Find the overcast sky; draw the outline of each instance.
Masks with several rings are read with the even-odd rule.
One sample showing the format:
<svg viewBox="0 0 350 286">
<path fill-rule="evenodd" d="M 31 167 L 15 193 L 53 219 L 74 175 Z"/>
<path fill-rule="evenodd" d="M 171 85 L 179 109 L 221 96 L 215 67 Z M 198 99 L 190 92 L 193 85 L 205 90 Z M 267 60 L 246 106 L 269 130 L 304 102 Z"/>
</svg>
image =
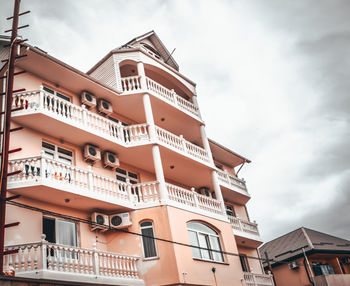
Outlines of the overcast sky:
<svg viewBox="0 0 350 286">
<path fill-rule="evenodd" d="M 22 25 L 28 23 L 32 26 L 21 33 L 32 45 L 37 46 L 63 61 L 83 71 L 87 71 L 110 50 L 145 32 L 155 30 L 170 51 L 176 48 L 174 56 L 180 67 L 180 71 L 197 83 L 198 100 L 207 128 L 208 136 L 252 160 L 251 164 L 244 167 L 239 175 L 246 179 L 252 198 L 248 205 L 251 219 L 258 222 L 262 238 L 266 241 L 302 226 L 350 239 L 350 93 L 350 1 L 325 0 L 294 0 L 178 1 L 151 1 L 85 0 L 63 1 L 22 0 L 22 10 L 29 9 L 33 12 L 21 18 Z M 1 0 L 0 25 L 1 31 L 10 27 L 4 18 L 13 12 L 13 0 Z"/>
</svg>

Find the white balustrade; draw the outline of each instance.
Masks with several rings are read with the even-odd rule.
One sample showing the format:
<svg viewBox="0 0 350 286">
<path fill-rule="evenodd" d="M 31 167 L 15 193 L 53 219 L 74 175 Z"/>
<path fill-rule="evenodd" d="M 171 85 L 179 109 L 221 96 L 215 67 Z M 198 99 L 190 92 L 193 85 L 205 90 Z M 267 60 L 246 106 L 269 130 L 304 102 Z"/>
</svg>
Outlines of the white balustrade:
<svg viewBox="0 0 350 286">
<path fill-rule="evenodd" d="M 158 83 L 147 77 L 146 76 L 146 81 L 147 89 L 154 92 L 162 97 L 168 101 L 172 102 L 170 103 L 175 103 L 174 94 L 175 94 L 173 91 L 166 88 Z"/>
<path fill-rule="evenodd" d="M 158 204 L 160 200 L 159 188 L 159 184 L 158 180 L 153 182 L 143 183 L 134 184 L 130 184 L 130 192 L 134 199 L 134 203 L 137 205 L 146 205 L 150 203 L 154 203 Z"/>
<path fill-rule="evenodd" d="M 131 77 L 127 77 L 121 78 L 121 81 L 122 89 L 124 92 L 137 91 L 141 89 L 141 76 L 129 76 Z"/>
<path fill-rule="evenodd" d="M 5 246 L 5 250 L 18 250 L 17 253 L 10 254 L 5 256 L 5 269 L 13 269 L 19 277 L 21 273 L 38 270 L 48 270 L 52 272 L 58 272 L 75 273 L 88 275 L 110 277 L 134 279 L 139 279 L 139 275 L 137 267 L 137 263 L 139 257 L 118 254 L 114 253 L 99 251 L 95 249 L 88 249 L 51 243 L 44 241 L 40 242 L 9 246 Z"/>
<path fill-rule="evenodd" d="M 155 127 L 156 133 L 156 138 L 161 142 L 167 145 L 185 153 L 190 156 L 203 161 L 207 163 L 209 162 L 209 156 L 207 151 L 200 147 L 192 143 L 187 141 L 181 136 L 174 135 L 174 134 L 168 131 L 157 126 Z"/>
<path fill-rule="evenodd" d="M 200 118 L 199 109 L 196 105 L 175 93 L 176 92 L 165 87 L 153 80 L 147 77 L 145 78 L 146 82 L 146 87 L 141 87 L 141 76 L 132 76 L 130 77 L 125 77 L 121 78 L 122 89 L 124 93 L 136 92 L 143 88 L 155 93 L 156 95 L 165 100 L 169 103 L 177 107 L 181 110 L 189 112 L 195 116 Z"/>
<path fill-rule="evenodd" d="M 37 182 L 40 178 L 43 182 L 48 181 L 54 183 L 64 189 L 68 186 L 81 191 L 88 196 L 91 193 L 105 199 L 111 198 L 134 205 L 138 205 L 151 202 L 159 202 L 159 182 L 145 182 L 134 184 L 122 182 L 110 177 L 102 176 L 91 171 L 91 168 L 86 170 L 40 156 L 27 158 L 11 160 L 9 162 L 9 170 L 13 171 L 22 170 L 19 174 L 9 177 L 9 183 L 16 183 Z"/>
<path fill-rule="evenodd" d="M 244 272 L 244 279 L 246 283 L 247 286 L 274 286 L 272 275 L 266 274 L 259 274 L 247 272 Z"/>
<path fill-rule="evenodd" d="M 141 141 L 139 140 L 149 140 L 148 128 L 146 124 L 140 124 L 128 126 L 124 126 L 120 123 L 114 122 L 100 115 L 87 110 L 84 105 L 80 106 L 71 103 L 54 95 L 42 90 L 14 94 L 13 108 L 18 108 L 24 105 L 24 109 L 28 112 L 42 110 L 65 122 L 79 127 L 80 128 L 84 128 L 93 133 L 99 133 L 103 136 L 107 136 L 120 144 L 128 144 Z"/>
<path fill-rule="evenodd" d="M 226 184 L 229 186 L 233 187 L 237 187 L 239 188 L 248 194 L 248 193 L 245 181 L 238 178 L 233 175 L 223 171 L 219 170 L 217 170 L 217 171 L 219 182 Z"/>
<path fill-rule="evenodd" d="M 229 220 L 231 223 L 234 229 L 238 230 L 239 231 L 248 233 L 253 234 L 259 236 L 259 233 L 257 224 L 255 223 L 240 219 L 240 218 L 228 215 Z"/>
<path fill-rule="evenodd" d="M 188 190 L 172 184 L 166 183 L 166 187 L 168 192 L 168 196 L 169 200 L 181 204 L 194 211 L 203 210 L 210 213 L 218 214 L 222 214 L 221 205 L 219 201 L 213 198 L 202 195 L 197 193 L 198 192 Z"/>
<path fill-rule="evenodd" d="M 149 132 L 149 126 L 146 124 L 138 124 L 136 125 L 124 126 L 124 135 L 125 141 L 127 144 L 130 143 L 135 143 L 144 141 L 148 141 L 150 139 Z"/>
</svg>

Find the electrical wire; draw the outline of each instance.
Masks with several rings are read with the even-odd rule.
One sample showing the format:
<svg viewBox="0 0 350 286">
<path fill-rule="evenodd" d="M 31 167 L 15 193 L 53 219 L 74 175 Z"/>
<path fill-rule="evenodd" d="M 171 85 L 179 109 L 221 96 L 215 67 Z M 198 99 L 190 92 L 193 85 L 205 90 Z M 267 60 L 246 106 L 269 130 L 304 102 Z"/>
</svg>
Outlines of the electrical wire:
<svg viewBox="0 0 350 286">
<path fill-rule="evenodd" d="M 180 242 L 178 242 L 162 238 L 147 235 L 122 229 L 116 229 L 109 226 L 109 230 L 113 230 L 113 231 L 125 233 L 138 236 L 152 239 L 157 240 L 162 242 L 171 243 L 176 245 L 205 250 L 222 254 L 239 257 L 241 254 L 236 253 L 219 250 L 216 250 L 208 248 L 192 245 Z M 98 226 L 99 224 L 94 223 L 90 220 L 85 219 L 73 216 L 66 215 L 54 212 L 36 207 L 27 205 L 22 203 L 12 201 L 8 201 L 5 203 L 12 205 L 30 210 L 43 213 L 44 214 L 50 215 L 66 219 L 77 222 Z M 265 262 L 264 259 L 258 257 L 250 256 L 244 256 L 248 258 Z"/>
</svg>

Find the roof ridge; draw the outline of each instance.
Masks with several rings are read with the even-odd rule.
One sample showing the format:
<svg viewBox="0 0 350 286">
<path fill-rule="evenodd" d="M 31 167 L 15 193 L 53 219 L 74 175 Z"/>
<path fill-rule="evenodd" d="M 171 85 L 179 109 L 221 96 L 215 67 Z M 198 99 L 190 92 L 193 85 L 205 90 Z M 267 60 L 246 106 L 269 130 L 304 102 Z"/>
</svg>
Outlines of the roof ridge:
<svg viewBox="0 0 350 286">
<path fill-rule="evenodd" d="M 304 227 L 301 227 L 301 229 L 309 245 L 313 250 L 314 246 Z"/>
</svg>

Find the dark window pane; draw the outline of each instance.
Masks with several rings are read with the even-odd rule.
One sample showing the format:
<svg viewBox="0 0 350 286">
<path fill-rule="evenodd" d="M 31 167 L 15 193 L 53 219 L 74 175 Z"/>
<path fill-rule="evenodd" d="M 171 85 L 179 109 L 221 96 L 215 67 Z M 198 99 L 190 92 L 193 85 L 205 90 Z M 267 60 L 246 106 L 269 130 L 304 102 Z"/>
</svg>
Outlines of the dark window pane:
<svg viewBox="0 0 350 286">
<path fill-rule="evenodd" d="M 158 256 L 157 255 L 155 246 L 155 242 L 153 238 L 154 237 L 153 228 L 149 227 L 150 228 L 141 229 L 141 231 L 142 235 L 146 235 L 142 237 L 143 242 L 144 252 L 145 258 L 154 257 Z"/>
<path fill-rule="evenodd" d="M 43 87 L 43 90 L 48 92 L 52 94 L 54 94 L 54 91 L 53 90 L 46 87 Z"/>
<path fill-rule="evenodd" d="M 65 100 L 70 102 L 71 101 L 70 97 L 68 97 L 62 94 L 57 92 L 56 94 L 57 96 L 58 97 Z"/>
<path fill-rule="evenodd" d="M 137 179 L 138 177 L 138 175 L 134 173 L 130 172 L 128 172 L 129 177 L 131 177 Z"/>
<path fill-rule="evenodd" d="M 117 180 L 124 182 L 126 182 L 126 178 L 121 176 L 117 176 L 119 175 L 116 176 Z"/>
<path fill-rule="evenodd" d="M 247 257 L 244 255 L 239 255 L 240 260 L 242 269 L 245 272 L 250 272 L 249 266 L 248 264 Z"/>
<path fill-rule="evenodd" d="M 66 155 L 72 157 L 73 155 L 71 151 L 64 149 L 60 147 L 58 147 L 58 152 Z"/>
<path fill-rule="evenodd" d="M 146 221 L 144 222 L 143 222 L 139 225 L 142 227 L 152 226 L 152 222 Z"/>
<path fill-rule="evenodd" d="M 42 147 L 55 151 L 55 146 L 46 142 L 42 142 Z"/>
<path fill-rule="evenodd" d="M 43 217 L 43 234 L 47 235 L 46 236 L 46 241 L 53 243 L 57 242 L 56 241 L 55 232 L 55 220 L 51 218 Z"/>
<path fill-rule="evenodd" d="M 126 175 L 127 173 L 127 171 L 123 169 L 117 168 L 116 171 L 118 173 Z"/>
</svg>

